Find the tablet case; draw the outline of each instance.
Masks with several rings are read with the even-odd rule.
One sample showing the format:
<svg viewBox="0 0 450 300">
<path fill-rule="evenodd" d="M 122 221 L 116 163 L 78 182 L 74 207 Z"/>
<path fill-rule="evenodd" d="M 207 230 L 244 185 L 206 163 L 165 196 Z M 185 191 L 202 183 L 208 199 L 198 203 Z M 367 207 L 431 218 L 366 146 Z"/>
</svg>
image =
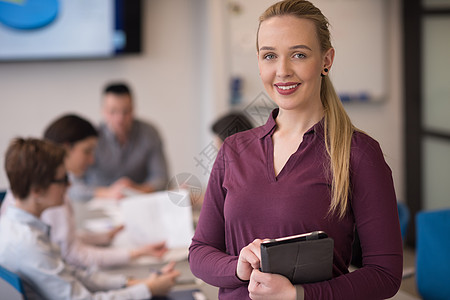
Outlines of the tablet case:
<svg viewBox="0 0 450 300">
<path fill-rule="evenodd" d="M 155 296 L 150 299 L 152 300 L 189 300 L 206 299 L 206 296 L 198 289 L 186 289 L 184 290 L 180 290 L 172 291 L 166 296 Z"/>
<path fill-rule="evenodd" d="M 334 240 L 326 235 L 323 231 L 319 231 L 297 236 L 271 240 L 266 242 L 261 243 L 261 271 L 263 272 L 279 274 L 285 276 L 294 284 L 310 283 L 327 280 L 332 278 L 333 255 Z"/>
</svg>

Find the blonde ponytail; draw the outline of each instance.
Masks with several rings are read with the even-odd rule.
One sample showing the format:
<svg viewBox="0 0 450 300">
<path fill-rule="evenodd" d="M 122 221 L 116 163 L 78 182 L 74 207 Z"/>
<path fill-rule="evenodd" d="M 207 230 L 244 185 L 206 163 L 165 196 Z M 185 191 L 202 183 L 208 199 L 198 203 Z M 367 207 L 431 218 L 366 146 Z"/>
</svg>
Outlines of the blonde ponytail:
<svg viewBox="0 0 450 300">
<path fill-rule="evenodd" d="M 347 210 L 350 187 L 350 161 L 351 141 L 353 133 L 356 129 L 353 125 L 344 108 L 328 76 L 322 78 L 321 96 L 322 102 L 325 110 L 324 131 L 326 150 L 330 159 L 330 169 L 332 176 L 331 202 L 329 212 L 337 214 L 339 218 L 343 218 Z"/>
</svg>

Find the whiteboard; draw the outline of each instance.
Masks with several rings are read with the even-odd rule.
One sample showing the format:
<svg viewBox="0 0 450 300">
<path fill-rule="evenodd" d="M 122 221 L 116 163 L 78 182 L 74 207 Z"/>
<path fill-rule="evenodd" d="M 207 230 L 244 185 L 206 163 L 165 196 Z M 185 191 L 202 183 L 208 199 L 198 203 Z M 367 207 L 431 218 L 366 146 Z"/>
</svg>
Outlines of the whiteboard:
<svg viewBox="0 0 450 300">
<path fill-rule="evenodd" d="M 348 100 L 365 100 L 378 101 L 386 98 L 387 94 L 388 74 L 388 24 L 386 0 L 314 0 L 313 3 L 322 10 L 323 14 L 329 19 L 333 45 L 336 51 L 335 59 L 330 76 L 337 91 L 343 101 Z"/>
</svg>

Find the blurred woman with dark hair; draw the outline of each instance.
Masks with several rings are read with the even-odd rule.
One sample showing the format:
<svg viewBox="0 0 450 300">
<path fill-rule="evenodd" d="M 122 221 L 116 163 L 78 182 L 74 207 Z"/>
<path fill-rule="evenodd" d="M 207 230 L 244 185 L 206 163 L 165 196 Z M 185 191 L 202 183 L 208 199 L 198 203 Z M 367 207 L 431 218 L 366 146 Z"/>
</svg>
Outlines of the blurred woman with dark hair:
<svg viewBox="0 0 450 300">
<path fill-rule="evenodd" d="M 68 114 L 58 118 L 49 125 L 44 133 L 44 138 L 64 146 L 68 154 L 65 163 L 68 170 L 71 181 L 71 186 L 68 190 L 68 194 L 72 201 L 87 201 L 96 196 L 100 197 L 106 195 L 115 198 L 122 198 L 122 190 L 125 186 L 119 182 L 108 186 L 100 187 L 86 184 L 85 173 L 90 166 L 94 163 L 95 158 L 94 154 L 98 139 L 98 132 L 90 122 L 85 119 L 73 114 Z"/>
</svg>

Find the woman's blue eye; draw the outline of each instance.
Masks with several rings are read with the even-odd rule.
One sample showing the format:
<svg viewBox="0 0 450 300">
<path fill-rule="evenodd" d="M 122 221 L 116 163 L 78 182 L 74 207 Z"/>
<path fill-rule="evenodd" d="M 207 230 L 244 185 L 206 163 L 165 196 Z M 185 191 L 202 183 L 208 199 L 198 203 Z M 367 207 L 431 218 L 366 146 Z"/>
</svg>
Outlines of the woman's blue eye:
<svg viewBox="0 0 450 300">
<path fill-rule="evenodd" d="M 265 56 L 264 54 L 264 59 L 270 60 L 271 59 L 275 58 L 275 55 L 271 54 L 266 54 Z"/>
<path fill-rule="evenodd" d="M 297 53 L 293 56 L 296 58 L 305 58 L 306 56 L 304 54 L 300 53 Z"/>
</svg>

